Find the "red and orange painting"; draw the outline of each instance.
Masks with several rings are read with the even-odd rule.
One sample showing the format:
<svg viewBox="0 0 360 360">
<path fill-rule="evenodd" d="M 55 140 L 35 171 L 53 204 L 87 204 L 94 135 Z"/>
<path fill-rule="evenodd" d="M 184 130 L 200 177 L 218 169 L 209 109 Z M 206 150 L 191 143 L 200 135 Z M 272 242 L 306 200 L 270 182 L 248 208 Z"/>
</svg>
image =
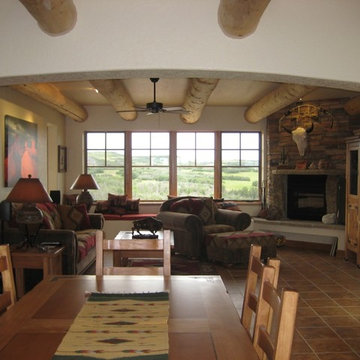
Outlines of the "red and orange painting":
<svg viewBox="0 0 360 360">
<path fill-rule="evenodd" d="M 38 177 L 38 155 L 37 132 L 37 124 L 29 122 L 7 115 L 5 115 L 5 148 L 4 171 L 4 187 L 13 187 L 14 185 L 20 177 L 28 177 L 30 174 L 33 178 Z"/>
</svg>

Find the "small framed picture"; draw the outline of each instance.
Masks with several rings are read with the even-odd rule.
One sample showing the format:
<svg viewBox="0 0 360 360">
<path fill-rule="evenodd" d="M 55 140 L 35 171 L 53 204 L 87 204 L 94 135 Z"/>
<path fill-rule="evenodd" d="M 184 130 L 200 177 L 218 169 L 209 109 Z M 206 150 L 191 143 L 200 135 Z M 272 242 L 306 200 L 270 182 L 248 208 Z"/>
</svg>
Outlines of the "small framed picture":
<svg viewBox="0 0 360 360">
<path fill-rule="evenodd" d="M 58 172 L 66 172 L 67 170 L 67 148 L 64 146 L 60 146 L 59 144 L 58 149 Z"/>
</svg>

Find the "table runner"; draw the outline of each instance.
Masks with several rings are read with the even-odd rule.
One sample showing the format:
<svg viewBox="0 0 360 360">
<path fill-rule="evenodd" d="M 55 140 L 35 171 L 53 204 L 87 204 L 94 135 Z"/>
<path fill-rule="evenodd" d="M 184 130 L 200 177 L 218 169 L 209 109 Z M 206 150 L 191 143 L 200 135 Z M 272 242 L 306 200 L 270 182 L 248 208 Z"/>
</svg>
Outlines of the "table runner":
<svg viewBox="0 0 360 360">
<path fill-rule="evenodd" d="M 163 360 L 168 359 L 168 334 L 169 296 L 167 292 L 157 293 L 117 294 L 92 293 L 89 297 L 66 334 L 52 359 L 57 360 L 82 359 L 151 360 Z"/>
</svg>

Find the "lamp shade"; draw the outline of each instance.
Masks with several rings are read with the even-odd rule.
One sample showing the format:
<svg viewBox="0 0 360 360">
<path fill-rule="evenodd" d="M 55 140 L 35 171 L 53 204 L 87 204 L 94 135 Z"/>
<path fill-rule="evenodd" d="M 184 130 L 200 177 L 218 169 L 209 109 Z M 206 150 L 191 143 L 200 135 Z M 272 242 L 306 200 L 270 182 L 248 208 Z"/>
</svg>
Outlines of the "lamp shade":
<svg viewBox="0 0 360 360">
<path fill-rule="evenodd" d="M 92 175 L 88 174 L 80 174 L 70 188 L 70 190 L 74 190 L 85 189 L 83 190 L 92 189 L 99 189 L 99 187 Z"/>
<path fill-rule="evenodd" d="M 38 178 L 31 178 L 30 174 L 28 178 L 20 178 L 15 185 L 7 197 L 6 200 L 10 202 L 27 203 L 41 203 L 52 202 L 52 200 L 42 184 Z"/>
</svg>

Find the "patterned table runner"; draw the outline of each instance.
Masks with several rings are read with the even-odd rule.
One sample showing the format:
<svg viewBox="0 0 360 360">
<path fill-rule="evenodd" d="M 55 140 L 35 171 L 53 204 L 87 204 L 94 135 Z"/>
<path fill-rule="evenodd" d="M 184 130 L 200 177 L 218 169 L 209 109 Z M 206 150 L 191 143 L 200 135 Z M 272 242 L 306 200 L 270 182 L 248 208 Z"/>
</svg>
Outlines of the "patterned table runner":
<svg viewBox="0 0 360 360">
<path fill-rule="evenodd" d="M 168 332 L 169 296 L 167 292 L 157 293 L 119 294 L 92 293 L 89 297 L 66 334 L 52 359 L 56 360 L 67 359 L 65 360 L 85 359 L 158 360 L 168 359 Z"/>
</svg>

